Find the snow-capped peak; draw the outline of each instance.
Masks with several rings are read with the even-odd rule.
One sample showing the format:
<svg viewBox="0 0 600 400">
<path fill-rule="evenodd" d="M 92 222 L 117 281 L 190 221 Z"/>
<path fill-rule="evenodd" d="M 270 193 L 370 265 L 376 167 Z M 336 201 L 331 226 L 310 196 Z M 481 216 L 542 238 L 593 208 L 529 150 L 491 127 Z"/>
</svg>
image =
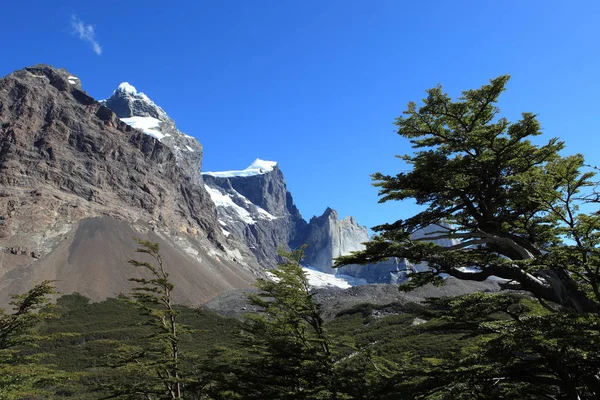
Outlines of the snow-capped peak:
<svg viewBox="0 0 600 400">
<path fill-rule="evenodd" d="M 113 93 L 111 97 L 102 101 L 106 105 L 114 111 L 120 118 L 141 117 L 151 117 L 163 121 L 169 121 L 170 119 L 164 110 L 156 104 L 145 94 L 139 91 L 132 85 L 128 82 L 122 82 Z"/>
<path fill-rule="evenodd" d="M 156 105 L 146 94 L 142 92 L 138 92 L 136 88 L 134 86 L 127 82 L 123 82 L 118 86 L 117 91 L 119 91 L 128 94 L 133 97 L 137 99 L 140 99 L 153 105 L 156 106 Z"/>
<path fill-rule="evenodd" d="M 268 161 L 257 158 L 247 169 L 248 170 L 253 169 L 264 170 L 264 172 L 269 172 L 273 170 L 276 165 L 277 167 L 277 162 L 273 161 Z"/>
<path fill-rule="evenodd" d="M 267 172 L 271 172 L 277 166 L 277 162 L 273 161 L 267 161 L 257 158 L 249 167 L 240 171 L 230 171 L 208 172 L 203 172 L 202 175 L 210 175 L 219 178 L 230 178 L 236 176 L 250 176 L 266 174 Z"/>
<path fill-rule="evenodd" d="M 118 87 L 118 89 L 117 90 L 130 94 L 135 97 L 138 93 L 135 87 L 127 82 L 122 82 Z"/>
<path fill-rule="evenodd" d="M 214 172 L 203 172 L 203 175 L 209 175 L 217 177 L 234 177 L 238 176 L 245 177 L 251 176 L 260 175 L 270 172 L 277 166 L 277 162 L 273 161 L 269 161 L 263 160 L 257 158 L 250 166 L 243 170 L 226 171 Z"/>
</svg>

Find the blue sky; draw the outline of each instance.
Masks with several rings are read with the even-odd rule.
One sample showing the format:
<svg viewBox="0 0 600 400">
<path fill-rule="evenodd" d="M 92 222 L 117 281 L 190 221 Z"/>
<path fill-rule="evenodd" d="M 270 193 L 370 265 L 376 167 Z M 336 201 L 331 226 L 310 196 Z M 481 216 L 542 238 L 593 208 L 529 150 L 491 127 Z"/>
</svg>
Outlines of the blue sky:
<svg viewBox="0 0 600 400">
<path fill-rule="evenodd" d="M 321 214 L 328 205 L 344 216 L 354 215 L 359 223 L 370 226 L 410 216 L 417 210 L 411 203 L 377 205 L 377 190 L 369 185 L 371 172 L 395 173 L 404 167 L 394 155 L 411 152 L 408 142 L 396 135 L 392 123 L 409 102 L 424 98 L 424 90 L 440 82 L 451 96 L 486 83 L 491 78 L 508 73 L 513 75 L 501 103 L 504 115 L 514 120 L 523 110 L 538 113 L 547 138 L 558 136 L 567 142 L 567 153 L 583 152 L 592 163 L 600 164 L 600 82 L 600 1 L 494 1 L 314 0 L 112 1 L 37 1 L 4 3 L 2 7 L 0 75 L 40 62 L 62 67 L 81 78 L 84 89 L 98 99 L 107 98 L 120 82 L 128 81 L 164 108 L 184 132 L 194 136 L 205 146 L 204 170 L 243 169 L 257 158 L 278 161 L 297 204 L 305 218 Z M 73 23 L 79 24 L 80 32 L 73 32 Z"/>
</svg>

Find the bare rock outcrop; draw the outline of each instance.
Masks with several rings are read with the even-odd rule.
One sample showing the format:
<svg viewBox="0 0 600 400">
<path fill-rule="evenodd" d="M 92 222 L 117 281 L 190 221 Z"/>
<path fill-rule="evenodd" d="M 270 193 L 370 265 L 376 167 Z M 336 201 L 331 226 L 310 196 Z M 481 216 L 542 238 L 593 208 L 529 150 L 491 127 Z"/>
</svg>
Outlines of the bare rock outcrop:
<svg viewBox="0 0 600 400">
<path fill-rule="evenodd" d="M 368 231 L 366 227 L 358 224 L 353 217 L 348 217 L 340 220 L 336 211 L 328 207 L 321 216 L 312 218 L 309 223 L 306 233 L 306 237 L 304 241 L 306 245 L 305 256 L 305 263 L 309 266 L 323 272 L 334 274 L 339 271 L 332 268 L 334 259 L 340 256 L 348 254 L 353 251 L 363 250 L 364 246 L 363 243 L 368 241 Z"/>
<path fill-rule="evenodd" d="M 202 163 L 203 147 L 195 138 L 179 131 L 174 122 L 163 109 L 156 104 L 147 96 L 128 83 L 123 81 L 109 98 L 101 101 L 104 106 L 113 111 L 120 120 L 154 137 L 167 146 L 175 156 L 179 165 L 183 170 L 186 177 L 195 182 L 199 182 L 201 178 L 200 172 Z"/>
<path fill-rule="evenodd" d="M 220 224 L 225 233 L 244 241 L 264 268 L 274 268 L 279 260 L 278 253 L 278 248 L 285 248 L 300 243 L 307 225 L 294 203 L 292 196 L 287 189 L 283 174 L 276 163 L 257 159 L 247 169 L 238 171 L 208 172 L 203 172 L 203 180 L 216 205 Z"/>
<path fill-rule="evenodd" d="M 92 269 L 106 281 L 119 282 L 124 277 L 115 273 L 115 268 L 128 268 L 125 261 L 135 255 L 131 242 L 115 239 L 127 234 L 153 235 L 162 239 L 166 252 L 178 253 L 194 266 L 182 270 L 177 283 L 196 282 L 200 277 L 211 275 L 212 287 L 209 293 L 200 293 L 199 288 L 188 287 L 188 292 L 181 292 L 181 300 L 189 304 L 198 304 L 225 289 L 248 285 L 261 271 L 246 249 L 225 237 L 218 222 L 215 206 L 202 184 L 190 178 L 171 148 L 155 138 L 121 121 L 116 114 L 83 91 L 79 79 L 64 70 L 44 65 L 38 65 L 20 70 L 0 79 L 0 248 L 27 248 L 25 254 L 3 253 L 0 269 L 0 303 L 4 304 L 9 294 L 42 278 L 57 279 L 58 290 L 79 291 L 88 287 L 87 277 Z M 86 258 L 74 263 L 75 240 L 85 221 L 93 221 L 100 217 L 109 228 L 96 230 L 89 240 L 107 245 L 89 246 Z M 94 296 L 98 298 L 114 295 L 113 287 L 106 286 L 106 290 L 97 289 Z M 92 260 L 103 260 L 112 263 L 111 267 L 97 271 Z"/>
</svg>

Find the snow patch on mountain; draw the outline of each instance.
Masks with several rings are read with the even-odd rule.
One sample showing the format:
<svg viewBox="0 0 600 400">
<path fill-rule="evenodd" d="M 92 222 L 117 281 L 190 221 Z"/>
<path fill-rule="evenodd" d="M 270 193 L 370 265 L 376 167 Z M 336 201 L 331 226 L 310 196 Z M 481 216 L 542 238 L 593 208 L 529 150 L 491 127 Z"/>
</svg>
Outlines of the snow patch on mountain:
<svg viewBox="0 0 600 400">
<path fill-rule="evenodd" d="M 366 280 L 343 275 L 335 275 L 329 274 L 307 267 L 302 267 L 302 268 L 308 279 L 309 285 L 316 288 L 331 287 L 336 287 L 345 289 L 356 286 L 367 284 Z"/>
<path fill-rule="evenodd" d="M 256 222 L 248 211 L 233 202 L 230 195 L 221 193 L 220 191 L 209 186 L 205 184 L 205 187 L 211 198 L 217 207 L 221 207 L 230 208 L 234 210 L 241 220 L 248 224 L 252 224 L 256 223 Z"/>
<path fill-rule="evenodd" d="M 251 225 L 256 223 L 256 220 L 250 212 L 234 202 L 231 194 L 223 193 L 219 190 L 208 185 L 204 185 L 211 198 L 217 207 L 222 207 L 234 210 L 235 214 L 244 222 Z M 274 216 L 260 207 L 253 205 L 258 213 L 254 215 L 259 219 L 262 219 L 271 221 L 276 219 L 279 217 Z M 239 200 L 247 204 L 253 204 L 246 198 L 237 192 L 234 192 L 234 196 Z M 219 219 L 219 223 L 223 226 L 228 226 L 225 222 Z"/>
<path fill-rule="evenodd" d="M 159 126 L 161 121 L 158 119 L 151 117 L 146 117 L 134 116 L 127 118 L 121 118 L 121 121 L 135 128 L 140 130 L 146 134 L 151 136 L 161 141 L 164 137 L 171 135 L 162 133 Z"/>
<path fill-rule="evenodd" d="M 259 217 L 262 217 L 262 219 L 273 220 L 279 218 L 271 214 L 262 208 L 257 206 L 257 212 L 259 213 Z M 247 200 L 245 197 L 243 198 Z"/>
<path fill-rule="evenodd" d="M 257 158 L 250 166 L 243 170 L 226 171 L 214 172 L 203 172 L 203 175 L 209 175 L 217 177 L 221 177 L 225 178 L 230 177 L 240 177 L 238 176 L 246 177 L 250 176 L 261 175 L 272 171 L 277 166 L 277 162 L 271 161 L 262 160 Z"/>
<path fill-rule="evenodd" d="M 118 87 L 118 89 L 116 89 L 132 95 L 133 96 L 137 95 L 138 92 L 137 91 L 135 87 L 127 82 L 122 82 Z"/>
</svg>

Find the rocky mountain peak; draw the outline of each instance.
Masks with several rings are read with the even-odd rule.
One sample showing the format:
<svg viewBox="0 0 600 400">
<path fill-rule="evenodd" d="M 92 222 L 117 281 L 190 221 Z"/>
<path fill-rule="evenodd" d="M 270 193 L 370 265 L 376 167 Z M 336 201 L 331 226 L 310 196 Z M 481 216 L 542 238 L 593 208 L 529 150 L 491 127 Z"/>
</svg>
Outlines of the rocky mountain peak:
<svg viewBox="0 0 600 400">
<path fill-rule="evenodd" d="M 201 181 L 200 171 L 203 152 L 202 145 L 193 137 L 185 134 L 177 129 L 175 123 L 160 106 L 155 103 L 145 94 L 137 90 L 134 86 L 127 82 L 122 82 L 108 99 L 104 99 L 101 103 L 111 110 L 125 123 L 153 137 L 168 146 L 174 154 L 179 164 L 189 178 L 197 182 Z"/>
<path fill-rule="evenodd" d="M 246 169 L 203 173 L 203 180 L 216 205 L 220 222 L 224 230 L 245 241 L 262 264 L 267 267 L 274 267 L 278 259 L 277 252 L 278 247 L 294 246 L 302 243 L 297 239 L 303 235 L 306 224 L 295 205 L 291 194 L 287 189 L 283 174 L 276 162 L 256 158 Z"/>
<path fill-rule="evenodd" d="M 61 68 L 56 68 L 43 64 L 39 64 L 34 66 L 25 68 L 25 69 L 14 72 L 13 74 L 22 76 L 27 75 L 31 77 L 44 78 L 48 80 L 51 85 L 61 91 L 70 91 L 71 88 L 81 89 L 81 83 L 78 77 L 71 74 L 66 70 Z"/>
<path fill-rule="evenodd" d="M 135 87 L 127 82 L 123 82 L 118 86 L 117 91 L 121 91 L 131 95 L 133 96 L 137 95 L 137 91 Z"/>
<path fill-rule="evenodd" d="M 277 162 L 257 159 L 246 168 L 242 170 L 234 170 L 214 172 L 203 172 L 202 175 L 206 183 L 222 187 L 229 186 L 242 195 L 255 205 L 264 209 L 268 212 L 276 216 L 281 216 L 289 214 L 287 190 L 283 174 L 279 168 Z"/>
<path fill-rule="evenodd" d="M 127 82 L 122 82 L 108 99 L 102 101 L 103 103 L 114 112 L 120 118 L 143 117 L 151 117 L 163 121 L 170 121 L 170 119 L 165 111 L 150 99 L 147 95 L 142 92 L 138 92 L 134 86 Z"/>
<path fill-rule="evenodd" d="M 336 220 L 338 219 L 338 215 L 337 211 L 329 207 L 327 207 L 321 217 L 328 218 Z M 319 217 L 314 216 L 313 219 L 314 219 Z"/>
<path fill-rule="evenodd" d="M 356 251 L 363 249 L 362 243 L 368 241 L 368 231 L 366 227 L 358 225 L 353 217 L 347 217 L 340 220 L 338 212 L 328 207 L 321 216 L 311 218 L 310 222 L 306 230 L 306 237 L 305 241 L 306 245 L 305 260 L 307 264 L 316 269 L 328 273 L 336 273 L 337 271 L 332 268 L 334 258 Z"/>
<path fill-rule="evenodd" d="M 348 216 L 343 219 L 343 221 L 345 221 L 352 225 L 356 226 L 360 226 L 359 225 L 353 216 Z"/>
</svg>

